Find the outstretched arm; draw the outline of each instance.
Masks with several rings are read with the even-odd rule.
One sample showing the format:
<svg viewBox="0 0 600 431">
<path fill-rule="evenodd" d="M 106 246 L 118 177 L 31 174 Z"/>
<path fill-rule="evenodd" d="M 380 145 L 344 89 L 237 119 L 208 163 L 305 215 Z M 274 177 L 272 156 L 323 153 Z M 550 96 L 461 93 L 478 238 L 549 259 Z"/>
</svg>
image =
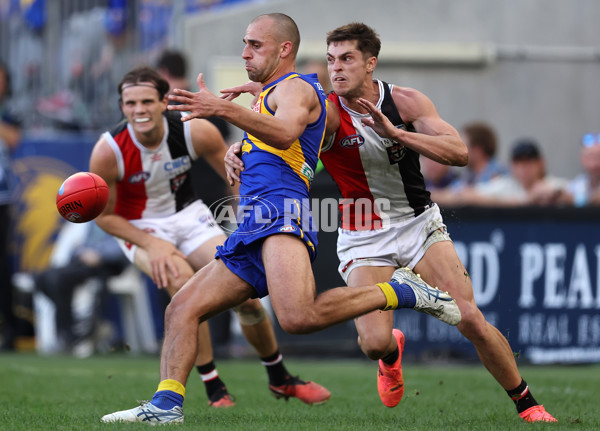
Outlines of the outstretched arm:
<svg viewBox="0 0 600 431">
<path fill-rule="evenodd" d="M 417 133 L 410 132 L 396 128 L 369 100 L 359 98 L 358 103 L 369 112 L 372 118 L 362 119 L 363 124 L 372 127 L 380 136 L 392 139 L 435 161 L 446 165 L 465 166 L 468 160 L 468 150 L 455 128 L 441 118 L 431 100 L 421 93 L 413 89 L 394 87 L 393 98 L 399 112 L 404 121 L 412 123 Z"/>
<path fill-rule="evenodd" d="M 194 118 L 206 118 L 212 116 L 219 116 L 234 125 L 257 137 L 267 144 L 279 149 L 288 149 L 303 132 L 307 125 L 314 120 L 314 112 L 318 104 L 318 99 L 311 85 L 300 79 L 293 79 L 282 82 L 270 93 L 269 99 L 270 107 L 276 111 L 274 116 L 260 114 L 249 109 L 212 94 L 205 85 L 202 74 L 197 79 L 199 91 L 194 93 L 185 90 L 177 89 L 169 96 L 169 100 L 178 101 L 181 105 L 169 105 L 168 110 L 189 111 L 189 114 L 182 117 L 182 121 L 187 121 Z"/>
<path fill-rule="evenodd" d="M 251 81 L 246 83 L 239 86 L 224 89 L 219 92 L 222 93 L 221 98 L 229 101 L 233 100 L 242 94 L 249 93 L 255 97 L 251 103 L 253 106 L 262 90 L 262 85 L 259 83 Z"/>
</svg>

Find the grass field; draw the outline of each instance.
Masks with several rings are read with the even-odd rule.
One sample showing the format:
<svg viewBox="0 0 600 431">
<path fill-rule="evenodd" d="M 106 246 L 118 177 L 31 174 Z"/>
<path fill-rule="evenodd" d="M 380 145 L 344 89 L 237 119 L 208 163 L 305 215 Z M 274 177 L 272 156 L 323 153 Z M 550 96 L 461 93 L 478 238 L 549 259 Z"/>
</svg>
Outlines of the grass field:
<svg viewBox="0 0 600 431">
<path fill-rule="evenodd" d="M 212 430 L 505 430 L 531 429 L 600 430 L 600 412 L 597 406 L 600 380 L 600 366 L 561 367 L 521 367 L 521 371 L 533 388 L 535 395 L 560 422 L 556 424 L 525 424 L 519 419 L 512 403 L 501 389 L 480 365 L 448 365 L 426 366 L 408 363 L 404 365 L 406 391 L 402 402 L 394 410 L 384 407 L 377 396 L 375 383 L 376 365 L 366 360 L 334 360 L 312 361 L 287 359 L 287 365 L 291 372 L 323 384 L 331 390 L 332 398 L 328 403 L 318 406 L 308 406 L 295 399 L 287 402 L 273 398 L 267 390 L 266 374 L 259 362 L 252 360 L 219 360 L 217 366 L 238 404 L 232 409 L 209 409 L 203 386 L 196 372 L 190 377 L 184 408 L 186 422 L 177 429 Z M 136 357 L 117 354 L 80 359 L 69 357 L 42 357 L 31 354 L 0 354 L 0 430 L 99 430 L 142 429 L 145 424 L 102 424 L 99 420 L 103 414 L 136 406 L 136 400 L 151 398 L 158 380 L 158 360 L 154 357 Z"/>
</svg>

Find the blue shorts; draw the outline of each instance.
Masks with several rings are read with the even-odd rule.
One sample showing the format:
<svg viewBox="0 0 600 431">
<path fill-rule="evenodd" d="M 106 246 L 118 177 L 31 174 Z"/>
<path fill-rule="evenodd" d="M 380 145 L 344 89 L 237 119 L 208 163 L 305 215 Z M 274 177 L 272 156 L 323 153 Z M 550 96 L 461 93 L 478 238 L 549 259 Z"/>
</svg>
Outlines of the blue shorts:
<svg viewBox="0 0 600 431">
<path fill-rule="evenodd" d="M 298 236 L 306 245 L 311 262 L 316 258 L 317 236 L 315 230 L 307 227 L 311 225 L 310 212 L 305 208 L 301 211 L 302 217 L 294 211 L 290 212 L 283 202 L 283 198 L 275 197 L 269 197 L 269 203 L 274 205 L 278 210 L 271 209 L 252 211 L 251 215 L 243 219 L 237 230 L 230 235 L 222 246 L 218 246 L 215 258 L 220 259 L 234 273 L 247 282 L 255 289 L 256 293 L 253 297 L 263 297 L 269 295 L 264 265 L 262 259 L 262 248 L 265 238 L 277 234 L 286 234 Z M 286 199 L 287 207 L 290 200 Z"/>
</svg>

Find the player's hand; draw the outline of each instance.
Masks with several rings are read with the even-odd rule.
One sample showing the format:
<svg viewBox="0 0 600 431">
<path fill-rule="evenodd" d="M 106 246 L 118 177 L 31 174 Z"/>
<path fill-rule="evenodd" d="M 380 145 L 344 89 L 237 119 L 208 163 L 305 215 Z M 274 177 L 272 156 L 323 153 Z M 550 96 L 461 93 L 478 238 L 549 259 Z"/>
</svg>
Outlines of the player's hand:
<svg viewBox="0 0 600 431">
<path fill-rule="evenodd" d="M 182 89 L 174 89 L 172 93 L 168 97 L 169 100 L 178 102 L 178 105 L 168 105 L 166 109 L 173 111 L 178 111 L 187 112 L 187 115 L 182 116 L 181 121 L 188 121 L 195 118 L 206 118 L 216 115 L 217 107 L 222 99 L 214 95 L 209 91 L 203 80 L 203 74 L 199 73 L 197 80 L 199 90 L 195 93 Z"/>
<path fill-rule="evenodd" d="M 225 99 L 230 101 L 236 98 L 240 95 L 244 93 L 251 93 L 254 97 L 252 104 L 254 104 L 258 96 L 262 90 L 262 85 L 259 83 L 250 81 L 246 83 L 239 86 L 237 86 L 221 90 L 222 95 L 221 98 Z"/>
<path fill-rule="evenodd" d="M 181 251 L 177 249 L 175 245 L 167 241 L 154 237 L 153 236 L 151 242 L 144 248 L 148 254 L 148 258 L 150 263 L 151 277 L 155 284 L 160 288 L 165 288 L 169 285 L 168 274 L 169 270 L 175 279 L 179 277 L 179 270 L 173 258 L 177 256 L 185 260 L 185 257 Z"/>
<path fill-rule="evenodd" d="M 363 125 L 371 127 L 380 137 L 398 140 L 398 134 L 402 132 L 400 129 L 396 128 L 386 116 L 372 103 L 364 98 L 361 98 L 356 101 L 360 106 L 367 110 L 371 118 L 362 118 L 361 121 Z"/>
<path fill-rule="evenodd" d="M 244 164 L 240 157 L 241 153 L 242 143 L 240 142 L 236 142 L 230 146 L 224 158 L 226 174 L 227 174 L 227 179 L 230 185 L 230 186 L 234 186 L 236 181 L 241 182 L 238 172 L 244 172 Z"/>
</svg>

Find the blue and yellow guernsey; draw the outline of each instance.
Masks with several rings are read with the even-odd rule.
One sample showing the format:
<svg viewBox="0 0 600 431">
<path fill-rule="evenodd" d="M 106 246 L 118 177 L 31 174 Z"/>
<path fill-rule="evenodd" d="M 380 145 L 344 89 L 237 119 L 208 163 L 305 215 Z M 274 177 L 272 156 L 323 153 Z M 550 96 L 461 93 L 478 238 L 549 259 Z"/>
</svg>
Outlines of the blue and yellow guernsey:
<svg viewBox="0 0 600 431">
<path fill-rule="evenodd" d="M 242 158 L 245 168 L 241 178 L 240 194 L 248 196 L 282 195 L 295 198 L 305 199 L 309 197 L 308 191 L 315 172 L 325 131 L 326 113 L 324 92 L 318 81 L 316 74 L 306 75 L 295 73 L 290 73 L 264 87 L 253 109 L 262 114 L 275 116 L 268 103 L 268 96 L 280 82 L 291 79 L 302 79 L 312 85 L 317 93 L 322 107 L 321 114 L 316 122 L 308 125 L 302 135 L 286 150 L 277 149 L 263 142 L 258 138 L 249 134 L 245 133 L 242 143 Z"/>
<path fill-rule="evenodd" d="M 280 82 L 290 79 L 302 79 L 312 85 L 319 98 L 322 112 L 316 122 L 308 125 L 300 137 L 286 150 L 277 149 L 263 142 L 258 137 L 245 133 L 242 143 L 242 160 L 246 168 L 241 175 L 240 200 L 238 211 L 238 227 L 217 250 L 216 256 L 233 272 L 253 286 L 256 291 L 256 296 L 261 297 L 268 295 L 268 287 L 261 252 L 264 239 L 273 234 L 291 234 L 301 239 L 306 246 L 312 261 L 316 256 L 317 237 L 310 214 L 309 188 L 314 175 L 324 137 L 326 121 L 326 104 L 324 91 L 318 81 L 316 74 L 308 75 L 290 73 L 264 87 L 254 108 L 258 113 L 274 116 L 274 111 L 269 107 L 268 96 Z"/>
</svg>

